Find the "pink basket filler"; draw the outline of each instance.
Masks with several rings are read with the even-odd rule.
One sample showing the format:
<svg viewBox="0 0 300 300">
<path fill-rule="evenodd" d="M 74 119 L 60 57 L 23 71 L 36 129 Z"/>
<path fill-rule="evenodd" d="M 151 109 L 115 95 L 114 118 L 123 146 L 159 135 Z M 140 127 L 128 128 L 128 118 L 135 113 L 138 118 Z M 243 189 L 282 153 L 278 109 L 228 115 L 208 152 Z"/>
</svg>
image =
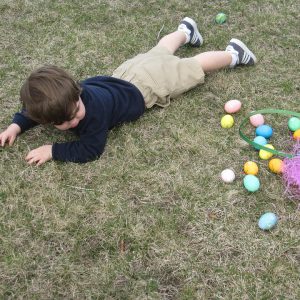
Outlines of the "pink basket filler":
<svg viewBox="0 0 300 300">
<path fill-rule="evenodd" d="M 285 158 L 283 161 L 284 165 L 283 172 L 283 179 L 285 187 L 285 194 L 290 198 L 294 200 L 300 200 L 300 143 L 298 142 L 295 146 L 293 152 L 295 156 L 292 158 Z"/>
</svg>

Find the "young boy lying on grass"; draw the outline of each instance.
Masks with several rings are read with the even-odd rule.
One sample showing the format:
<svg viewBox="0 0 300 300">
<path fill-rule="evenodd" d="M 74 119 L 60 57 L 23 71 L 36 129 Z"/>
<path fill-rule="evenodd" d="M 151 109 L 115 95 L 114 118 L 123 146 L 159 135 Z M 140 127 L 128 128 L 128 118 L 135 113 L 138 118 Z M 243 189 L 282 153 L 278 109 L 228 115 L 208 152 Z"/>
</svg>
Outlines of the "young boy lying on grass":
<svg viewBox="0 0 300 300">
<path fill-rule="evenodd" d="M 40 165 L 52 159 L 56 160 L 82 163 L 96 159 L 103 153 L 109 130 L 118 124 L 136 120 L 144 113 L 145 109 L 157 105 L 166 108 L 170 103 L 170 99 L 174 98 L 196 86 L 203 83 L 205 74 L 214 71 L 229 67 L 233 68 L 239 65 L 252 65 L 256 63 L 256 57 L 239 39 L 231 39 L 225 51 L 213 51 L 201 53 L 191 58 L 181 58 L 174 56 L 175 51 L 182 45 L 187 44 L 197 47 L 201 46 L 203 40 L 193 19 L 186 17 L 181 22 L 177 30 L 163 37 L 154 48 L 125 62 L 114 71 L 112 76 L 99 76 L 87 79 L 78 83 L 65 71 L 55 66 L 44 66 L 32 72 L 23 85 L 20 92 L 20 96 L 23 107 L 22 111 L 15 114 L 11 125 L 0 134 L 0 144 L 3 148 L 7 142 L 11 146 L 19 134 L 39 124 L 53 124 L 58 130 L 70 130 L 79 136 L 78 140 L 72 142 L 58 143 L 51 145 L 45 145 L 30 151 L 26 157 L 27 163 Z"/>
</svg>

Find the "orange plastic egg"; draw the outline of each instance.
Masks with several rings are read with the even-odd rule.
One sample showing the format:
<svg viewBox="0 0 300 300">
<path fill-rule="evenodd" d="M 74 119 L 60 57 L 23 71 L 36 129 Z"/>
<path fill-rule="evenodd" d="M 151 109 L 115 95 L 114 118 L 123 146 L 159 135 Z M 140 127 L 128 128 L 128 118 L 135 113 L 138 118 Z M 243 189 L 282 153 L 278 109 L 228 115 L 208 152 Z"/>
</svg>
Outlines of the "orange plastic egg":
<svg viewBox="0 0 300 300">
<path fill-rule="evenodd" d="M 270 170 L 274 173 L 279 174 L 283 172 L 283 161 L 277 158 L 275 158 L 270 160 L 268 165 Z"/>
<path fill-rule="evenodd" d="M 251 174 L 249 175 L 257 175 L 258 173 L 258 167 L 256 163 L 252 161 L 249 161 L 244 164 L 244 171 L 247 175 Z"/>
<path fill-rule="evenodd" d="M 300 140 L 300 129 L 298 129 L 294 132 L 293 137 L 295 140 Z"/>
</svg>

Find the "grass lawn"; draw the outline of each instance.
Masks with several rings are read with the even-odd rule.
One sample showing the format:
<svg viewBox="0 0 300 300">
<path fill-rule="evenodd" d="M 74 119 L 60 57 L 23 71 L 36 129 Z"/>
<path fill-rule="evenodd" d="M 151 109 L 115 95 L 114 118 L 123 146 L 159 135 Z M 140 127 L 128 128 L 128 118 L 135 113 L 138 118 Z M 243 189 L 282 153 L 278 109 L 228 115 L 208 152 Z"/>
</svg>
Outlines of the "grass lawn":
<svg viewBox="0 0 300 300">
<path fill-rule="evenodd" d="M 49 1 L 0 0 L 0 130 L 9 124 L 14 113 L 20 108 L 19 91 L 22 82 L 33 69 L 46 63 L 64 67 L 78 79 L 99 75 L 109 75 L 123 61 L 154 46 L 159 37 L 177 28 L 179 22 L 185 15 L 196 19 L 205 41 L 201 49 L 182 47 L 177 54 L 183 57 L 195 55 L 200 51 L 223 50 L 232 36 L 246 42 L 258 58 L 258 66 L 224 71 L 207 76 L 205 83 L 172 102 L 170 107 L 163 109 L 155 108 L 148 111 L 138 121 L 115 128 L 111 131 L 105 152 L 99 160 L 84 164 L 50 162 L 40 167 L 28 166 L 24 159 L 29 150 L 44 144 L 75 139 L 70 133 L 63 133 L 50 127 L 37 127 L 18 138 L 13 147 L 0 148 L 0 299 L 275 299 L 300 299 L 299 263 L 300 259 L 300 226 L 298 204 L 287 199 L 280 176 L 269 173 L 267 162 L 259 159 L 257 153 L 238 136 L 238 126 L 251 110 L 273 108 L 299 111 L 299 43 L 299 2 L 291 0 L 172 1 L 79 0 Z M 248 160 L 256 160 L 260 169 L 261 190 L 250 195 L 243 187 L 243 164 Z M 276 134 L 272 141 L 277 149 L 285 150 L 288 138 L 287 117 L 266 115 L 267 122 L 274 127 Z M 234 116 L 236 124 L 232 129 L 221 129 L 220 124 L 224 103 L 231 99 L 240 99 L 243 104 L 242 110 Z M 267 211 L 275 212 L 280 217 L 278 226 L 269 232 L 263 232 L 257 227 L 258 216 Z M 226 168 L 234 168 L 237 178 L 233 184 L 225 184 L 220 181 L 220 172 Z M 214 23 L 214 17 L 220 10 L 228 14 L 228 22 L 220 26 Z"/>
</svg>

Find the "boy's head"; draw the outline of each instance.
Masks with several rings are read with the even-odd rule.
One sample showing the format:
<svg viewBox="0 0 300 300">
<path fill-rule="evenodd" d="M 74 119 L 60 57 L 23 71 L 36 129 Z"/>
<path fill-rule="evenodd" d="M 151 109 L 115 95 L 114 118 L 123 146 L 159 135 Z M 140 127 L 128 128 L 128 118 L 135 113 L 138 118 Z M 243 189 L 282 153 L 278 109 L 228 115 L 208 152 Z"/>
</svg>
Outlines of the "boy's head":
<svg viewBox="0 0 300 300">
<path fill-rule="evenodd" d="M 61 124 L 72 119 L 76 113 L 77 103 L 79 100 L 81 89 L 79 85 L 67 72 L 60 68 L 55 66 L 48 65 L 40 68 L 32 72 L 23 85 L 20 92 L 20 97 L 27 114 L 29 118 L 41 124 L 51 123 L 57 125 Z"/>
</svg>

